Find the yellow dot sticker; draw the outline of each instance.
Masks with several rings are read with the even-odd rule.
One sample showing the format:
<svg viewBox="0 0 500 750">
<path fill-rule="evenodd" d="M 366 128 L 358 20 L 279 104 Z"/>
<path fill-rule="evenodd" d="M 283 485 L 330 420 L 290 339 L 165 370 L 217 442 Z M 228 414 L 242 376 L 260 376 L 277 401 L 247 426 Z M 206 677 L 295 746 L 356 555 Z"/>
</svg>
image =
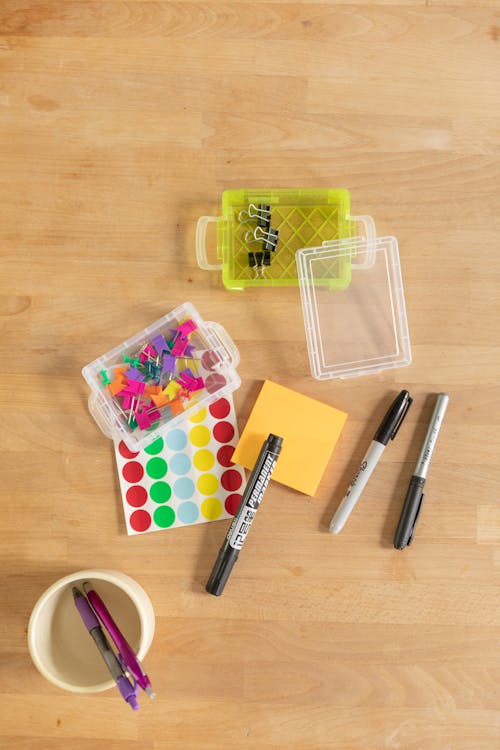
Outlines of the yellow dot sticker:
<svg viewBox="0 0 500 750">
<path fill-rule="evenodd" d="M 219 484 L 217 477 L 215 475 L 207 473 L 200 476 L 197 481 L 196 485 L 199 492 L 204 495 L 213 495 L 217 491 Z"/>
<path fill-rule="evenodd" d="M 189 417 L 189 421 L 195 423 L 201 422 L 204 421 L 207 415 L 207 409 L 203 407 L 200 411 Z"/>
<path fill-rule="evenodd" d="M 204 500 L 201 504 L 200 509 L 202 514 L 206 519 L 211 520 L 215 520 L 221 516 L 223 508 L 221 503 L 218 499 L 214 498 L 209 498 Z"/>
<path fill-rule="evenodd" d="M 210 430 L 204 425 L 198 425 L 190 430 L 189 435 L 190 442 L 197 447 L 202 447 L 208 444 L 210 440 Z"/>
<path fill-rule="evenodd" d="M 210 470 L 213 466 L 215 462 L 214 454 L 210 450 L 206 449 L 202 449 L 195 452 L 193 459 L 194 466 L 201 471 L 206 471 Z"/>
</svg>

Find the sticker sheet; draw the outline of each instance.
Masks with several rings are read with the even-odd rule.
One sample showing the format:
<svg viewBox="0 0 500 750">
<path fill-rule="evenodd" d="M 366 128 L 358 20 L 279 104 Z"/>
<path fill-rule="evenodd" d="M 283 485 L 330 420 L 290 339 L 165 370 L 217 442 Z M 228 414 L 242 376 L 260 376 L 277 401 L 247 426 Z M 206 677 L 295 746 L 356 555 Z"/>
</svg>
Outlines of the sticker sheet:
<svg viewBox="0 0 500 750">
<path fill-rule="evenodd" d="M 123 441 L 114 444 L 127 530 L 129 535 L 228 518 L 234 515 L 238 507 L 246 481 L 244 469 L 231 461 L 238 439 L 238 431 L 233 401 L 230 397 L 222 398 L 193 415 L 139 452 L 130 451 Z"/>
</svg>

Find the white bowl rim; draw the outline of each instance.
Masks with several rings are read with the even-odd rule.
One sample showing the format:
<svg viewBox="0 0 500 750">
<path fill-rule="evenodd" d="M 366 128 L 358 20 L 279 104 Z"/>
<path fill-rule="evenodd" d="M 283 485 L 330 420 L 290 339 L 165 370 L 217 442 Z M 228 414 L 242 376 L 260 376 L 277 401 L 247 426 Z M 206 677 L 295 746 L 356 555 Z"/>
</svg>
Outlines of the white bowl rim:
<svg viewBox="0 0 500 750">
<path fill-rule="evenodd" d="M 32 659 L 39 672 L 49 681 L 62 689 L 80 693 L 91 693 L 104 691 L 115 686 L 115 682 L 111 679 L 95 685 L 81 686 L 65 682 L 54 675 L 47 670 L 37 651 L 34 634 L 37 622 L 46 601 L 58 591 L 76 580 L 89 579 L 106 581 L 122 589 L 128 595 L 135 605 L 140 620 L 140 640 L 136 658 L 142 661 L 150 644 L 146 638 L 146 620 L 138 599 L 134 586 L 138 586 L 144 591 L 136 581 L 126 574 L 120 571 L 101 569 L 84 569 L 67 575 L 56 581 L 43 592 L 37 601 L 32 611 L 28 625 L 28 648 Z"/>
</svg>

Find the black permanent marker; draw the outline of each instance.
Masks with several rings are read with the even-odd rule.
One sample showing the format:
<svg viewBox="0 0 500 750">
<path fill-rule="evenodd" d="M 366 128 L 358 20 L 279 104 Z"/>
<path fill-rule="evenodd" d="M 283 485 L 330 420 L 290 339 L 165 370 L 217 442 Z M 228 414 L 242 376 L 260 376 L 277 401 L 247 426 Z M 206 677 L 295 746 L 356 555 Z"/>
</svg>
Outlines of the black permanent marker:
<svg viewBox="0 0 500 750">
<path fill-rule="evenodd" d="M 248 481 L 238 509 L 230 526 L 206 586 L 206 591 L 217 596 L 221 595 L 247 535 L 270 479 L 281 450 L 283 439 L 271 433 L 264 443 Z"/>
</svg>

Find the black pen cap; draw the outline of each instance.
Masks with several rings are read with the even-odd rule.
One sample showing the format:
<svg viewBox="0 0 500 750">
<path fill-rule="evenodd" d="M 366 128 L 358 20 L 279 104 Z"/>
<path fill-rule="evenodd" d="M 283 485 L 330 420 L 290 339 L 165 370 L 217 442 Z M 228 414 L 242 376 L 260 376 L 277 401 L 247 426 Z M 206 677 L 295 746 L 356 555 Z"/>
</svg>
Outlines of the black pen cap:
<svg viewBox="0 0 500 750">
<path fill-rule="evenodd" d="M 216 596 L 220 596 L 223 592 L 228 579 L 233 568 L 238 558 L 239 551 L 226 544 L 219 553 L 218 557 L 205 588 L 207 592 Z"/>
<path fill-rule="evenodd" d="M 270 451 L 277 454 L 281 451 L 282 444 L 284 439 L 271 433 L 268 437 L 265 443 L 265 447 Z"/>
<path fill-rule="evenodd" d="M 411 479 L 398 524 L 394 539 L 394 548 L 401 550 L 410 545 L 414 535 L 418 519 L 421 511 L 424 498 L 423 488 L 425 483 L 425 479 L 414 475 Z"/>
<path fill-rule="evenodd" d="M 394 439 L 411 405 L 413 400 L 407 390 L 402 390 L 398 395 L 391 405 L 377 431 L 374 437 L 374 440 L 386 446 L 389 441 Z"/>
</svg>

